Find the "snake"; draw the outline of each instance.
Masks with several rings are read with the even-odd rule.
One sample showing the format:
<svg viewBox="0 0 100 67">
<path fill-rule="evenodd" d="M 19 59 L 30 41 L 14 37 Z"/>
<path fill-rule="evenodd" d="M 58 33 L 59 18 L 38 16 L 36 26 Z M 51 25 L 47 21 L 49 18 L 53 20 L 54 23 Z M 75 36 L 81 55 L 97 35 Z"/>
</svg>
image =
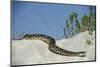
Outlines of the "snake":
<svg viewBox="0 0 100 67">
<path fill-rule="evenodd" d="M 42 34 L 25 34 L 22 38 L 22 39 L 29 40 L 40 40 L 48 44 L 48 49 L 52 52 L 56 54 L 64 56 L 68 56 L 81 57 L 85 57 L 86 56 L 86 52 L 84 51 L 73 52 L 73 51 L 66 50 L 62 48 L 57 46 L 56 43 L 55 39 L 50 36 Z"/>
</svg>

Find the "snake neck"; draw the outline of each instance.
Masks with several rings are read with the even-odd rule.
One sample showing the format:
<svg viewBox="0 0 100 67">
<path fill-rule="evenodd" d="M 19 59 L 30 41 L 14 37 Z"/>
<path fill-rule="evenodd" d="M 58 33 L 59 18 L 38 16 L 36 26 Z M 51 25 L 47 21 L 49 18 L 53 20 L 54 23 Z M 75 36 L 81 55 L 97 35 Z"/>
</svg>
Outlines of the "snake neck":
<svg viewBox="0 0 100 67">
<path fill-rule="evenodd" d="M 50 45 L 48 49 L 54 53 L 65 56 L 69 56 L 78 57 L 85 57 L 86 53 L 85 51 L 75 52 L 63 49 L 55 45 L 53 46 L 54 45 Z"/>
</svg>

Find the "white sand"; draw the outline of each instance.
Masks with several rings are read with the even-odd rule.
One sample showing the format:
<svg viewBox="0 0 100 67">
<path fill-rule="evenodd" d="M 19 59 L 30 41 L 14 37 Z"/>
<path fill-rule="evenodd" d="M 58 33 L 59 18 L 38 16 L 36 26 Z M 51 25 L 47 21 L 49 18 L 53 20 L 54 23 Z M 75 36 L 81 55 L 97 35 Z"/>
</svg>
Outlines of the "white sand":
<svg viewBox="0 0 100 67">
<path fill-rule="evenodd" d="M 91 38 L 87 35 L 88 33 L 89 32 L 84 32 L 82 33 L 81 33 L 69 39 L 64 39 L 58 40 L 56 41 L 56 45 L 64 49 L 72 51 L 86 51 L 86 57 L 75 57 L 63 56 L 53 53 L 48 50 L 48 44 L 45 43 L 39 40 L 13 40 L 12 43 L 12 64 L 15 65 L 20 65 L 33 64 L 37 64 L 52 63 L 67 62 L 83 61 L 90 61 L 95 60 L 95 32 L 93 35 L 94 38 L 92 42 L 94 44 L 89 46 L 87 44 L 86 46 L 85 39 L 86 38 Z"/>
</svg>

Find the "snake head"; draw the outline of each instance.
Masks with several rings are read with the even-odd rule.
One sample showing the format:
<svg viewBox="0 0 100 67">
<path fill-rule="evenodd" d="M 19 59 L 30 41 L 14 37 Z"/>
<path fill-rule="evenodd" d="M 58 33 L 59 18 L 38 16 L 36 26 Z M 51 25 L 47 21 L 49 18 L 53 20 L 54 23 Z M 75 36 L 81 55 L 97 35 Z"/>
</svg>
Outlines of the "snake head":
<svg viewBox="0 0 100 67">
<path fill-rule="evenodd" d="M 80 52 L 79 53 L 79 57 L 85 57 L 86 56 L 86 52 L 84 51 Z"/>
</svg>

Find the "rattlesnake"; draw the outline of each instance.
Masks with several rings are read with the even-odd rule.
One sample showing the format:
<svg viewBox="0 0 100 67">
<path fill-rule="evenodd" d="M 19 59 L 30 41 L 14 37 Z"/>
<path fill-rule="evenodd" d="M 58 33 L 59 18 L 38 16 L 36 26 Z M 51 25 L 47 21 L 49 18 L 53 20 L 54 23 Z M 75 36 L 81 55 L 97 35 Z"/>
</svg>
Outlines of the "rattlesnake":
<svg viewBox="0 0 100 67">
<path fill-rule="evenodd" d="M 25 34 L 22 38 L 22 39 L 29 40 L 40 40 L 48 44 L 48 49 L 52 52 L 60 55 L 67 56 L 74 56 L 81 57 L 85 57 L 85 53 L 87 53 L 85 51 L 75 52 L 66 50 L 59 47 L 54 44 L 56 44 L 55 39 L 49 36 L 42 34 Z"/>
</svg>

